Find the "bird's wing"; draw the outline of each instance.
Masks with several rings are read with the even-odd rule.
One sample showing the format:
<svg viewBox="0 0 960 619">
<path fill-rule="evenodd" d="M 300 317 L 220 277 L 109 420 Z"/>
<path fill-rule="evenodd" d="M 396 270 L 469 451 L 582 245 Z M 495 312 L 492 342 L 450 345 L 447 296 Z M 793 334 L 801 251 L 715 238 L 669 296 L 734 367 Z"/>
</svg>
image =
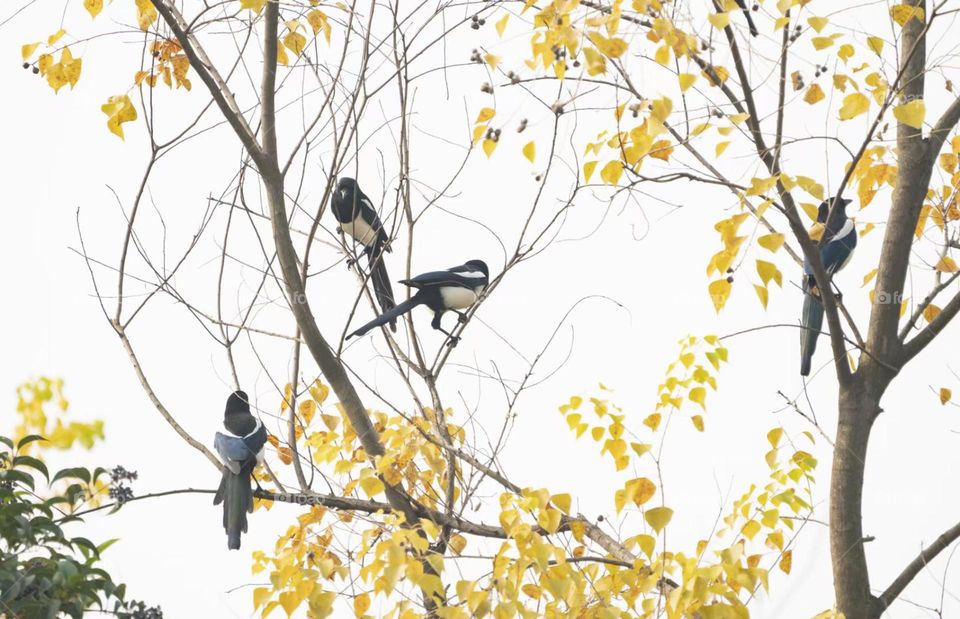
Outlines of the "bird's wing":
<svg viewBox="0 0 960 619">
<path fill-rule="evenodd" d="M 851 256 L 857 244 L 857 233 L 852 229 L 846 236 L 840 237 L 827 243 L 821 250 L 821 259 L 826 270 L 832 274 L 843 268 Z"/>
<path fill-rule="evenodd" d="M 405 284 L 418 288 L 441 286 L 447 285 L 456 286 L 472 287 L 470 284 L 464 283 L 464 279 L 461 275 L 448 271 L 438 271 L 423 273 L 409 280 L 403 280 Z"/>
<path fill-rule="evenodd" d="M 214 445 L 216 451 L 225 462 L 241 463 L 255 456 L 257 452 L 252 452 L 245 439 L 227 435 L 217 432 L 215 436 Z M 265 428 L 263 431 L 265 436 Z"/>
<path fill-rule="evenodd" d="M 255 455 L 261 451 L 267 441 L 267 432 L 264 426 L 260 423 L 255 431 L 248 435 L 243 437 L 242 441 L 250 452 Z"/>
</svg>

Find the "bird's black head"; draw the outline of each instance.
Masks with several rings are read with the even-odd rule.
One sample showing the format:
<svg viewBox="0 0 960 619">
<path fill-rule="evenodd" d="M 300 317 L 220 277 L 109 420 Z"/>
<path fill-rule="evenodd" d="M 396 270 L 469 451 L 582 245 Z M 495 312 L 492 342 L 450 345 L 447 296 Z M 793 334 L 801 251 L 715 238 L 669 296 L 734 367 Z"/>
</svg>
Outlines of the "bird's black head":
<svg viewBox="0 0 960 619">
<path fill-rule="evenodd" d="M 242 413 L 250 414 L 249 399 L 246 393 L 241 390 L 239 390 L 232 393 L 227 400 L 225 412 L 225 416 L 233 414 Z"/>
<path fill-rule="evenodd" d="M 471 268 L 481 272 L 487 277 L 489 277 L 489 271 L 486 263 L 481 260 L 475 259 L 466 262 L 465 265 Z"/>
<path fill-rule="evenodd" d="M 831 204 L 836 202 L 836 207 L 839 211 L 840 216 L 836 221 L 842 221 L 846 219 L 846 215 L 845 210 L 846 206 L 850 204 L 851 200 L 843 198 L 837 200 L 836 198 L 832 198 L 821 203 L 818 210 L 817 222 L 825 224 L 828 218 Z"/>
</svg>

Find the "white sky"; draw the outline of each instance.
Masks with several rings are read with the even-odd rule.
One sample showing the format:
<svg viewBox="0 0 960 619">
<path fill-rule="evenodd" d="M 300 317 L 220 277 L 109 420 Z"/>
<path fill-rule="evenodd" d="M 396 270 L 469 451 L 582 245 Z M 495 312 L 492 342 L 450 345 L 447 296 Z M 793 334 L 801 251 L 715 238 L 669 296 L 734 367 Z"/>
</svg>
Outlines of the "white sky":
<svg viewBox="0 0 960 619">
<path fill-rule="evenodd" d="M 580 305 L 540 365 L 538 376 L 551 378 L 522 397 L 501 466 L 516 483 L 571 493 L 585 515 L 614 517 L 612 492 L 631 477 L 656 475 L 647 459 L 618 475 L 588 437 L 575 441 L 555 408 L 573 394 L 597 395 L 600 381 L 611 387 L 632 431 L 650 441 L 641 421 L 653 408 L 658 384 L 684 335 L 726 334 L 761 325 L 796 322 L 799 313 L 798 270 L 781 251 L 774 259 L 786 275 L 783 291 L 773 290 L 765 313 L 751 289 L 754 253 L 744 262 L 726 310 L 718 318 L 707 294 L 704 266 L 720 245 L 712 223 L 734 212 L 736 200 L 721 188 L 679 184 L 646 188 L 654 197 L 608 209 L 602 194 L 581 193 L 551 250 L 515 270 L 482 309 L 453 356 L 441 393 L 462 422 L 469 407 L 479 406 L 474 421 L 491 433 L 498 430 L 505 406 L 497 384 L 477 379 L 469 365 L 521 378 L 525 365 L 493 331 L 529 358 L 539 352 L 567 310 L 583 296 L 603 294 L 621 305 L 596 298 Z M 18 63 L 20 45 L 57 30 L 54 2 L 39 2 L 0 30 L 0 81 L 7 85 L 4 106 L 8 147 L 2 151 L 6 224 L 0 228 L 5 298 L 0 325 L 0 402 L 13 411 L 16 384 L 40 374 L 65 378 L 71 419 L 105 419 L 107 441 L 82 459 L 92 466 L 121 464 L 140 473 L 134 492 L 216 487 L 218 473 L 172 431 L 147 400 L 119 343 L 101 313 L 83 261 L 68 248 L 79 247 L 74 214 L 79 207 L 87 248 L 94 257 L 114 265 L 119 255 L 124 220 L 109 186 L 129 205 L 144 164 L 147 146 L 142 122 L 127 124 L 125 143 L 106 131 L 100 103 L 129 87 L 139 52 L 130 35 L 83 47 L 84 73 L 76 89 L 56 94 Z M 765 480 L 766 432 L 780 422 L 794 435 L 811 427 L 784 407 L 778 390 L 794 397 L 801 393 L 796 329 L 760 330 L 728 340 L 731 363 L 719 375 L 720 391 L 708 396 L 707 433 L 696 433 L 682 412 L 672 425 L 664 462 L 667 504 L 675 509 L 670 548 L 690 550 L 711 529 L 722 502 Z M 960 503 L 952 488 L 958 456 L 956 409 L 939 405 L 934 389 L 954 385 L 956 328 L 949 330 L 897 379 L 884 400 L 869 454 L 864 510 L 873 585 L 882 589 L 919 550 L 957 521 Z M 251 550 L 268 549 L 299 512 L 286 504 L 253 514 L 240 553 L 226 552 L 220 516 L 207 494 L 135 502 L 111 517 L 91 518 L 86 534 L 93 539 L 122 538 L 105 555 L 105 567 L 137 597 L 162 606 L 167 616 L 250 617 L 251 586 L 265 581 L 249 574 Z M 160 297 L 134 322 L 130 335 L 154 389 L 190 434 L 209 443 L 220 424 L 224 398 L 232 390 L 225 355 L 185 310 Z M 504 140 L 491 160 L 476 151 L 442 207 L 490 225 L 511 246 L 537 187 L 533 175 L 544 169 L 551 118 L 516 90 L 498 89 L 496 102 Z M 239 147 L 223 127 L 185 145 L 156 166 L 149 193 L 164 217 L 170 258 L 187 243 L 206 209 L 205 197 L 221 193 L 236 169 Z M 426 186 L 441 186 L 458 166 L 462 150 L 431 135 L 463 144 L 476 111 L 493 100 L 478 91 L 484 72 L 478 67 L 451 71 L 449 95 L 440 79 L 423 81 L 415 99 L 413 175 Z M 755 617 L 806 617 L 830 607 L 832 598 L 826 529 L 811 523 L 796 544 L 792 576 L 774 575 L 771 592 L 751 605 Z M 419 227 L 413 271 L 449 266 L 480 256 L 497 272 L 503 263 L 497 240 L 476 226 L 433 209 Z M 377 170 L 382 154 L 390 183 L 397 168 L 390 134 L 372 130 L 394 114 L 396 102 L 388 89 L 369 108 L 360 160 L 363 186 L 370 196 L 394 195 Z M 839 280 L 854 316 L 863 324 L 868 308 L 861 277 L 873 268 L 888 194 L 881 194 L 859 220 L 878 223 Z M 312 284 L 311 300 L 323 332 L 339 334 L 357 287 L 341 264 Z M 204 238 L 175 283 L 187 298 L 212 311 L 220 247 L 215 233 Z M 388 364 L 374 357 L 383 340 L 372 334 L 345 353 L 351 366 L 409 411 L 411 406 Z M 786 152 L 788 171 L 838 181 L 843 160 L 835 147 L 826 161 L 821 145 Z M 241 381 L 266 412 L 276 412 L 279 396 L 245 343 L 237 353 Z M 906 590 L 906 597 L 925 606 L 939 606 L 946 552 Z M 827 432 L 833 434 L 835 385 L 828 369 L 810 382 L 809 396 Z M 198 78 L 192 94 L 158 92 L 168 135 L 188 109 L 205 102 Z M 794 138 L 823 133 L 825 106 L 812 113 L 799 101 L 787 129 Z M 836 17 L 854 33 L 877 32 L 883 23 L 883 4 Z M 471 48 L 495 41 L 490 25 L 478 34 L 466 29 L 446 50 L 453 62 L 465 61 Z M 257 351 L 275 376 L 283 375 L 290 360 L 288 347 L 260 337 Z M 147 202 L 137 232 L 156 257 L 164 242 L 164 230 Z M 724 169 L 742 183 L 757 172 L 742 143 L 730 147 Z M 830 446 L 818 439 L 818 517 L 825 519 Z M 256 280 L 235 270 L 225 295 L 231 308 L 249 298 Z M 269 307 L 257 324 L 292 334 L 292 319 Z M 960 612 L 955 570 L 947 573 L 944 617 Z M 314 159 L 306 177 L 305 202 L 312 210 L 322 190 Z M 667 77 L 638 61 L 637 78 L 652 94 Z M 547 207 L 564 197 L 570 177 L 562 168 L 547 194 Z M 525 45 L 521 26 L 513 22 L 498 55 Z M 73 2 L 65 27 L 91 33 L 86 15 Z M 245 232 L 231 252 L 256 260 L 258 250 Z M 851 148 L 863 134 L 865 119 L 858 119 L 840 134 Z M 392 277 L 399 280 L 406 241 L 400 238 L 390 264 Z M 907 619 L 931 614 L 900 602 L 889 616 Z M 538 140 L 537 164 L 530 167 L 518 150 L 530 139 Z M 607 111 L 582 113 L 584 127 L 610 123 Z M 333 251 L 318 245 L 313 259 L 317 267 L 335 262 Z M 108 18 L 130 16 L 113 6 L 92 28 L 111 28 Z M 918 261 L 914 283 L 929 283 L 929 273 Z M 826 342 L 821 342 L 814 368 L 828 363 Z M 635 514 L 623 530 L 624 538 L 639 531 Z M 523 116 L 531 126 L 520 138 L 513 130 Z M 104 294 L 114 294 L 115 280 L 104 274 Z M 442 342 L 430 332 L 425 338 L 430 351 Z M 211 226 L 221 231 L 225 215 L 221 208 Z M 934 47 L 931 56 L 951 53 L 946 43 Z M 928 99 L 928 118 L 943 105 Z M 942 77 L 933 77 L 930 91 L 942 89 Z M 416 316 L 424 330 L 428 315 Z"/>
</svg>

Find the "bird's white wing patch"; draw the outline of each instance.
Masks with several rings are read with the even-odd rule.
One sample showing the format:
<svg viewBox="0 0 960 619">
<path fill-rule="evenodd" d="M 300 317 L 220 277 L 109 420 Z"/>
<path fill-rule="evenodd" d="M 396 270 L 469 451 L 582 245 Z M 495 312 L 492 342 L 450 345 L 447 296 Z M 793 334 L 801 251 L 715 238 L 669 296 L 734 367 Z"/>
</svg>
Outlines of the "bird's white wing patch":
<svg viewBox="0 0 960 619">
<path fill-rule="evenodd" d="M 483 278 L 487 277 L 481 272 L 477 271 L 469 271 L 467 272 L 456 272 L 457 275 L 462 277 L 469 278 Z"/>
</svg>

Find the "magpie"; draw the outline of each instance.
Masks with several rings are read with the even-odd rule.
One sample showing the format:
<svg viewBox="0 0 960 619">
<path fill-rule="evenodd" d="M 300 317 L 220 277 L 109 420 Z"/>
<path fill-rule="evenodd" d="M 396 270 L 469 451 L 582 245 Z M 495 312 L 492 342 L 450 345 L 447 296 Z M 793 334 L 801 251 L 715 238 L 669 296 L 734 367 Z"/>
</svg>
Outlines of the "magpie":
<svg viewBox="0 0 960 619">
<path fill-rule="evenodd" d="M 225 433 L 216 432 L 214 446 L 224 463 L 222 479 L 214 498 L 214 506 L 223 502 L 223 525 L 228 537 L 228 550 L 240 549 L 241 532 L 247 532 L 247 512 L 253 511 L 253 496 L 251 481 L 254 468 L 262 460 L 263 448 L 267 440 L 267 432 L 261 421 L 251 414 L 247 394 L 242 391 L 234 391 L 227 400 L 224 417 Z"/>
<path fill-rule="evenodd" d="M 750 10 L 747 6 L 745 0 L 737 0 L 737 3 L 744 13 L 749 28 L 750 34 L 754 37 L 758 36 L 759 33 L 753 21 Z"/>
<path fill-rule="evenodd" d="M 361 245 L 371 267 L 371 278 L 376 296 L 382 312 L 386 313 L 395 307 L 392 288 L 383 257 L 384 252 L 390 252 L 389 238 L 371 201 L 359 187 L 354 178 L 341 177 L 332 198 L 332 211 L 339 224 L 339 230 L 348 235 Z M 396 332 L 396 320 L 392 320 L 391 329 Z"/>
<path fill-rule="evenodd" d="M 841 270 L 849 261 L 857 244 L 858 237 L 853 220 L 848 217 L 845 210 L 851 200 L 834 198 L 819 205 L 817 222 L 826 225 L 829 216 L 831 203 L 835 202 L 834 208 L 839 210 L 828 228 L 824 229 L 820 243 L 820 257 L 827 274 L 831 276 Z M 801 376 L 809 376 L 812 359 L 822 325 L 824 311 L 819 288 L 809 261 L 805 260 L 803 284 L 804 298 L 801 320 Z"/>
<path fill-rule="evenodd" d="M 459 315 L 459 322 L 465 322 L 467 317 L 463 310 L 473 305 L 489 282 L 489 273 L 487 265 L 481 260 L 470 260 L 464 264 L 444 270 L 424 273 L 413 278 L 399 282 L 418 291 L 410 298 L 348 335 L 346 339 L 363 335 L 376 327 L 381 326 L 420 305 L 425 305 L 435 313 L 431 325 L 433 329 L 443 332 L 450 338 L 449 345 L 454 345 L 460 340 L 441 327 L 441 318 L 446 311 L 453 311 Z"/>
</svg>

